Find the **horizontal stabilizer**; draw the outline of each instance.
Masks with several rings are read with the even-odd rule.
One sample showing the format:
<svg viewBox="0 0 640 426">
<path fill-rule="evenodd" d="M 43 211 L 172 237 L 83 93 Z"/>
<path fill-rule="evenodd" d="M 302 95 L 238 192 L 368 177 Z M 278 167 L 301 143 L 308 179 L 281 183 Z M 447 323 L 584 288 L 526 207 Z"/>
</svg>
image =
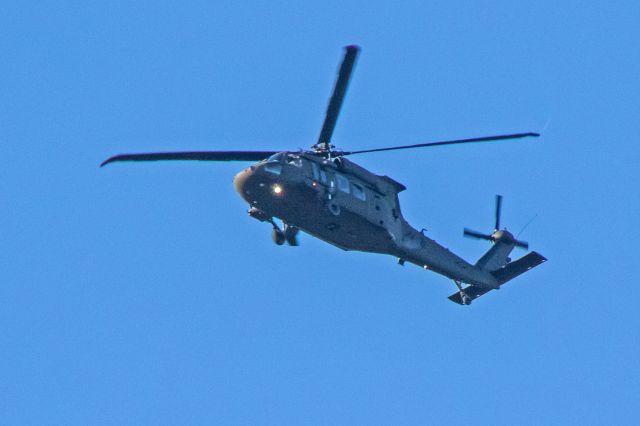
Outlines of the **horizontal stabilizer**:
<svg viewBox="0 0 640 426">
<path fill-rule="evenodd" d="M 501 268 L 490 273 L 498 280 L 500 285 L 505 283 L 525 272 L 545 262 L 547 259 L 535 251 L 529 253 L 517 260 L 512 262 Z M 452 301 L 461 305 L 465 305 L 469 304 L 474 300 L 492 290 L 490 287 L 482 287 L 471 285 L 462 290 L 468 298 L 465 302 L 461 292 L 457 292 L 447 297 Z"/>
<path fill-rule="evenodd" d="M 450 300 L 458 304 L 463 305 L 468 304 L 472 301 L 488 292 L 493 289 L 487 287 L 469 286 L 463 290 L 464 292 L 469 299 L 467 303 L 462 300 L 462 296 L 460 292 L 456 292 L 448 297 Z"/>
<path fill-rule="evenodd" d="M 529 253 L 517 260 L 509 263 L 503 267 L 490 273 L 498 280 L 499 284 L 502 284 L 535 267 L 546 261 L 547 259 L 538 253 L 534 251 Z"/>
</svg>

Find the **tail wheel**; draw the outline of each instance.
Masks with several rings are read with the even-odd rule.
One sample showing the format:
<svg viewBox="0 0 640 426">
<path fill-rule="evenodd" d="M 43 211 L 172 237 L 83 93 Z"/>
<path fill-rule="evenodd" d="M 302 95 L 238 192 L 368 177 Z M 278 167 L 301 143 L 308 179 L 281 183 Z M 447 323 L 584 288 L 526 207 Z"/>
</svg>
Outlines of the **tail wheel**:
<svg viewBox="0 0 640 426">
<path fill-rule="evenodd" d="M 466 293 L 462 292 L 461 295 L 461 299 L 463 303 L 463 305 L 470 305 L 472 301 L 472 300 Z"/>
</svg>

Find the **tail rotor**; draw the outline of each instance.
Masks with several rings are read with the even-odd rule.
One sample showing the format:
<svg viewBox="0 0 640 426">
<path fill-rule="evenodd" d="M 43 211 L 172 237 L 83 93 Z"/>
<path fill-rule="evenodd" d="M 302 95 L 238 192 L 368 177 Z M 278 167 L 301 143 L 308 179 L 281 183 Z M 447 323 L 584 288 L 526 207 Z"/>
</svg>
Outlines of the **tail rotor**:
<svg viewBox="0 0 640 426">
<path fill-rule="evenodd" d="M 512 244 L 517 247 L 528 249 L 529 246 L 527 242 L 518 240 L 509 232 L 505 229 L 500 229 L 500 224 L 502 205 L 502 195 L 496 195 L 495 220 L 495 228 L 491 234 L 487 234 L 465 228 L 463 233 L 465 237 L 487 240 L 494 243 L 499 242 L 503 242 L 507 244 Z"/>
</svg>

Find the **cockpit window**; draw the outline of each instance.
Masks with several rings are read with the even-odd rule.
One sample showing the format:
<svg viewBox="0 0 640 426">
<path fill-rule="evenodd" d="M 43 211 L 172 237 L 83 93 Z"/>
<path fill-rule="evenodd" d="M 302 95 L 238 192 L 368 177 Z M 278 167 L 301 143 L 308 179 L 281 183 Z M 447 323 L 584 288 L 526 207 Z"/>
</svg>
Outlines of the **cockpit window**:
<svg viewBox="0 0 640 426">
<path fill-rule="evenodd" d="M 281 162 L 284 155 L 284 153 L 277 153 L 269 157 L 264 161 L 268 162 Z"/>
<path fill-rule="evenodd" d="M 327 175 L 325 171 L 326 170 L 321 169 L 320 172 L 320 180 L 324 185 L 328 184 L 328 180 Z"/>
<path fill-rule="evenodd" d="M 266 164 L 264 170 L 271 173 L 275 174 L 280 175 L 282 171 L 282 161 L 286 153 L 277 153 L 264 160 Z"/>
<path fill-rule="evenodd" d="M 310 164 L 311 164 L 312 174 L 313 179 L 317 181 L 320 177 L 319 167 L 318 166 L 315 162 L 311 161 Z"/>
<path fill-rule="evenodd" d="M 282 166 L 280 163 L 276 162 L 267 162 L 264 169 L 268 172 L 273 173 L 277 175 L 280 175 L 282 171 Z"/>
<path fill-rule="evenodd" d="M 289 154 L 286 156 L 286 162 L 289 164 L 291 164 L 297 167 L 301 167 L 302 165 L 302 161 L 299 155 Z"/>
</svg>

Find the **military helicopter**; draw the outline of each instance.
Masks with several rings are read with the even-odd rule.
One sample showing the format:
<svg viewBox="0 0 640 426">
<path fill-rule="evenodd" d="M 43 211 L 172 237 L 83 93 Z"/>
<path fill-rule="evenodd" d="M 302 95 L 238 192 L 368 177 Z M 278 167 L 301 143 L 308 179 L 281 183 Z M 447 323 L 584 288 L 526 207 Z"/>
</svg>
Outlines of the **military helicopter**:
<svg viewBox="0 0 640 426">
<path fill-rule="evenodd" d="M 466 143 L 495 141 L 540 136 L 531 132 L 431 142 L 410 145 L 351 151 L 337 150 L 330 142 L 359 50 L 356 45 L 346 46 L 318 140 L 308 151 L 206 151 L 121 154 L 109 158 L 100 165 L 122 161 L 191 160 L 206 161 L 245 161 L 256 162 L 235 175 L 233 181 L 235 189 L 249 205 L 248 215 L 272 226 L 272 239 L 276 244 L 298 246 L 298 234 L 300 230 L 345 250 L 353 250 L 393 255 L 402 266 L 406 261 L 448 277 L 456 284 L 457 291 L 448 298 L 459 305 L 468 305 L 477 298 L 546 261 L 542 255 L 533 251 L 514 261 L 508 256 L 515 247 L 528 248 L 528 244 L 518 240 L 509 231 L 500 228 L 502 196 L 496 198 L 495 226 L 492 233 L 486 234 L 465 229 L 464 236 L 492 241 L 492 246 L 475 264 L 469 263 L 411 226 L 402 216 L 398 196 L 407 187 L 391 178 L 375 174 L 346 158 L 353 155 L 385 151 Z"/>
</svg>

